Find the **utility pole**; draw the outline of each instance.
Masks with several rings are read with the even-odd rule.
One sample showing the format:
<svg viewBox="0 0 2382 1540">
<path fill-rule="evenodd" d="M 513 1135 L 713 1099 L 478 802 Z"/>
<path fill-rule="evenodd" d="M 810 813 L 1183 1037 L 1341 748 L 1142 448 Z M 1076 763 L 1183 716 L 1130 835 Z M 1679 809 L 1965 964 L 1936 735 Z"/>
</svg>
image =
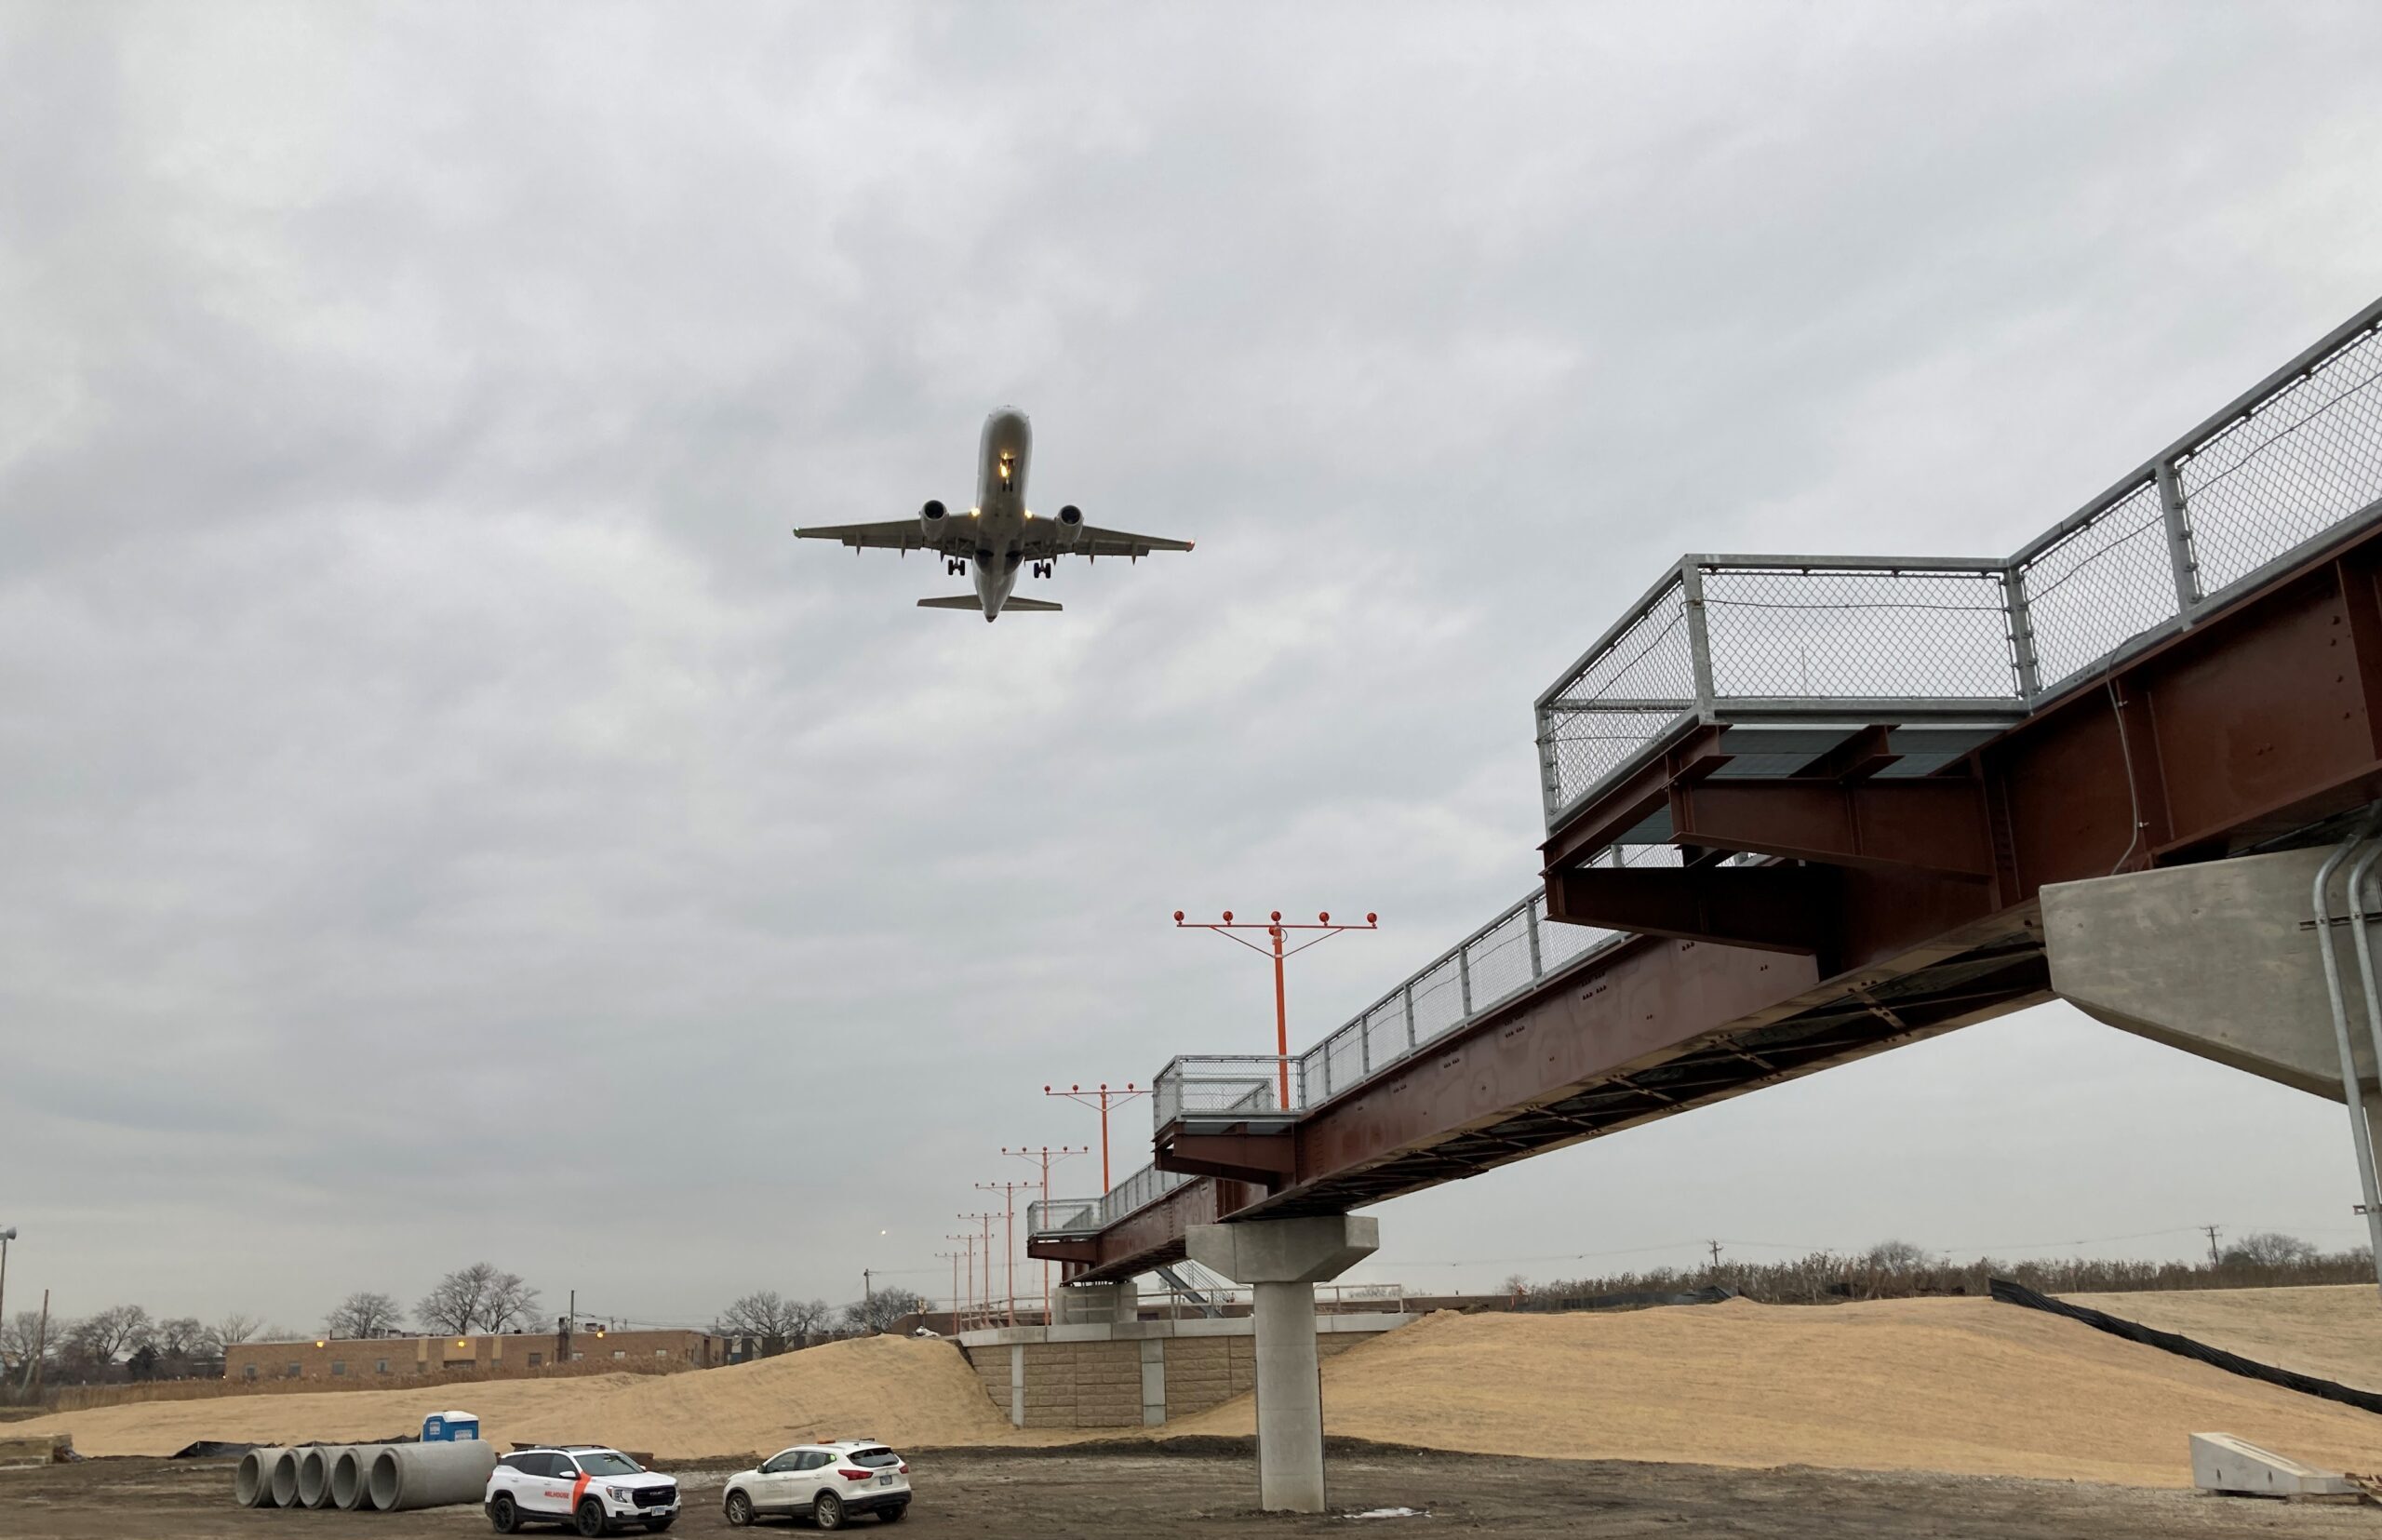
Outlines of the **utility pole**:
<svg viewBox="0 0 2382 1540">
<path fill-rule="evenodd" d="M 1045 1095 L 1072 1100 L 1083 1105 L 1097 1107 L 1100 1113 L 1103 1164 L 1103 1195 L 1113 1188 L 1110 1165 L 1109 1114 L 1111 1108 L 1150 1092 L 1145 1089 L 1140 1089 L 1129 1081 L 1121 1091 L 1113 1091 L 1104 1082 L 1093 1091 L 1087 1091 L 1079 1085 L 1072 1085 L 1063 1091 L 1050 1085 L 1043 1087 Z"/>
<path fill-rule="evenodd" d="M 974 1185 L 979 1190 L 998 1191 L 1004 1193 L 1004 1234 L 1007 1272 L 1007 1325 L 1016 1326 L 1014 1264 L 1015 1260 L 1013 1225 L 1014 1212 L 1014 1193 L 1019 1190 L 1029 1190 L 1036 1185 L 1029 1182 L 980 1182 Z"/>
<path fill-rule="evenodd" d="M 2220 1261 L 2217 1238 L 2220 1226 L 2215 1225 L 2208 1225 L 2201 1227 L 2208 1237 L 2210 1265 L 2213 1270 L 2221 1265 Z"/>
<path fill-rule="evenodd" d="M 963 1319 L 965 1314 L 972 1306 L 975 1285 L 974 1234 L 945 1235 L 945 1240 L 963 1242 L 967 1274 L 966 1292 L 964 1296 L 955 1293 L 954 1311 L 954 1332 L 964 1329 Z"/>
<path fill-rule="evenodd" d="M 874 1318 L 873 1304 L 873 1279 L 871 1270 L 863 1268 L 864 1295 L 864 1323 L 868 1326 L 870 1334 L 877 1334 L 877 1328 Z"/>
<path fill-rule="evenodd" d="M 1002 1154 L 1039 1162 L 1041 1201 L 1046 1210 L 1050 1201 L 1050 1168 L 1052 1160 L 1088 1152 L 1088 1147 L 1061 1146 L 1055 1149 L 1045 1145 L 1037 1148 L 1002 1148 Z M 1046 1327 L 1051 1320 L 1050 1262 L 1045 1258 L 1042 1263 L 1044 1319 Z"/>
<path fill-rule="evenodd" d="M 1318 923 L 1284 922 L 1280 911 L 1272 911 L 1268 922 L 1235 922 L 1232 911 L 1224 911 L 1220 922 L 1186 922 L 1184 910 L 1175 910 L 1172 917 L 1178 929 L 1205 929 L 1219 934 L 1265 956 L 1269 950 L 1233 933 L 1239 930 L 1263 929 L 1268 931 L 1277 1006 L 1277 1052 L 1280 1111 L 1293 1110 L 1290 1084 L 1284 965 L 1286 958 L 1345 931 L 1378 930 L 1377 916 L 1369 912 L 1362 925 L 1331 923 L 1328 912 L 1319 913 Z M 1323 932 L 1285 950 L 1285 932 L 1293 930 Z"/>
<path fill-rule="evenodd" d="M 986 1325 L 992 1324 L 991 1295 L 990 1288 L 992 1278 L 990 1242 L 990 1222 L 998 1215 L 988 1211 L 975 1213 L 962 1213 L 957 1216 L 965 1223 L 980 1224 L 982 1227 L 980 1256 L 984 1259 L 981 1273 L 982 1283 L 980 1296 L 983 1302 L 982 1319 Z"/>
<path fill-rule="evenodd" d="M 953 1269 L 951 1299 L 952 1303 L 951 1321 L 954 1332 L 957 1331 L 958 1314 L 959 1268 L 962 1252 L 933 1253 L 939 1258 L 951 1261 Z"/>
<path fill-rule="evenodd" d="M 1711 1268 L 1717 1272 L 1720 1259 L 1720 1243 L 1715 1239 L 1708 1242 L 1711 1259 Z"/>
<path fill-rule="evenodd" d="M 0 1229 L 0 1327 L 5 1327 L 5 1283 L 8 1243 L 18 1237 L 18 1229 L 12 1225 Z"/>
</svg>

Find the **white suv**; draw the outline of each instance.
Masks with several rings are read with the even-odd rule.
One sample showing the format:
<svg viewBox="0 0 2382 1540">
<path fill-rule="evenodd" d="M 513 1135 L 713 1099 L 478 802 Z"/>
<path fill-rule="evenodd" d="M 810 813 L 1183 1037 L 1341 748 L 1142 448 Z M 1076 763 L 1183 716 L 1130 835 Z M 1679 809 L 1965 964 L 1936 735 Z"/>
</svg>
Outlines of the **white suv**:
<svg viewBox="0 0 2382 1540">
<path fill-rule="evenodd" d="M 484 1510 L 498 1533 L 512 1533 L 529 1521 L 556 1522 L 575 1529 L 580 1535 L 593 1537 L 617 1533 L 623 1525 L 637 1524 L 653 1533 L 668 1529 L 681 1511 L 676 1479 L 646 1470 L 623 1453 L 602 1446 L 570 1445 L 519 1449 L 500 1457 L 484 1494 Z"/>
<path fill-rule="evenodd" d="M 874 1513 L 884 1523 L 902 1520 L 912 1497 L 907 1464 L 882 1443 L 869 1440 L 854 1440 L 791 1447 L 753 1468 L 729 1478 L 722 1507 L 730 1526 L 747 1526 L 766 1516 L 807 1517 L 821 1530 L 839 1529 L 854 1514 Z"/>
</svg>

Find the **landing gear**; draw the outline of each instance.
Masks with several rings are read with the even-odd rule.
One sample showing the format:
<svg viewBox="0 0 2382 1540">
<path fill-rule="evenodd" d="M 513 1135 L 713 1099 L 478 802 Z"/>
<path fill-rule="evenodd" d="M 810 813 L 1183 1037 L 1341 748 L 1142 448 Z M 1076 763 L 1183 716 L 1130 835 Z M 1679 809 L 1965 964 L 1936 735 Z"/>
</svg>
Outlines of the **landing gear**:
<svg viewBox="0 0 2382 1540">
<path fill-rule="evenodd" d="M 1055 563 L 1046 562 L 1035 562 L 1032 568 L 1032 575 L 1038 579 L 1047 579 L 1052 576 Z"/>
<path fill-rule="evenodd" d="M 950 558 L 946 558 L 946 574 L 954 576 L 965 576 L 966 565 L 963 560 Z"/>
</svg>

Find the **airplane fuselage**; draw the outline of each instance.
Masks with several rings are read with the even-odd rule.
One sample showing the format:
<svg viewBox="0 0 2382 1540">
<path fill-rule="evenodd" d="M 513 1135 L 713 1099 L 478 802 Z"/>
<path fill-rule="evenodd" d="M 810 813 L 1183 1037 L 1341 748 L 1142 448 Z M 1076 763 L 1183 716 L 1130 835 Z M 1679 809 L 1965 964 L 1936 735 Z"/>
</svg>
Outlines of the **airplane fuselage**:
<svg viewBox="0 0 2382 1540">
<path fill-rule="evenodd" d="M 975 542 L 970 560 L 974 588 L 988 618 L 996 616 L 1012 593 L 1024 560 L 1024 539 L 1028 515 L 1024 493 L 1031 449 L 1031 426 L 1024 413 L 1005 407 L 987 416 L 980 441 L 979 484 L 975 505 L 964 516 L 972 529 Z"/>
</svg>

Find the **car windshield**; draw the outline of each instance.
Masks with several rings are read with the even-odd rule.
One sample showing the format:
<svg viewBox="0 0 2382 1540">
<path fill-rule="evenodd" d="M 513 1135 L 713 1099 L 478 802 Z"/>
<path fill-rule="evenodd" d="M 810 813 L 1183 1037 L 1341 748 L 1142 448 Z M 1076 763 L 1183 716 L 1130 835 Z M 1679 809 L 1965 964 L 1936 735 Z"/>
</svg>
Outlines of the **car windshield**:
<svg viewBox="0 0 2382 1540">
<path fill-rule="evenodd" d="M 850 1463 L 867 1468 L 882 1468 L 897 1466 L 901 1463 L 899 1457 L 889 1448 L 879 1446 L 854 1451 L 847 1456 Z"/>
<path fill-rule="evenodd" d="M 602 1477 L 624 1476 L 641 1473 L 642 1467 L 634 1461 L 615 1452 L 605 1451 L 578 1453 L 576 1458 L 582 1470 L 590 1476 Z"/>
</svg>

